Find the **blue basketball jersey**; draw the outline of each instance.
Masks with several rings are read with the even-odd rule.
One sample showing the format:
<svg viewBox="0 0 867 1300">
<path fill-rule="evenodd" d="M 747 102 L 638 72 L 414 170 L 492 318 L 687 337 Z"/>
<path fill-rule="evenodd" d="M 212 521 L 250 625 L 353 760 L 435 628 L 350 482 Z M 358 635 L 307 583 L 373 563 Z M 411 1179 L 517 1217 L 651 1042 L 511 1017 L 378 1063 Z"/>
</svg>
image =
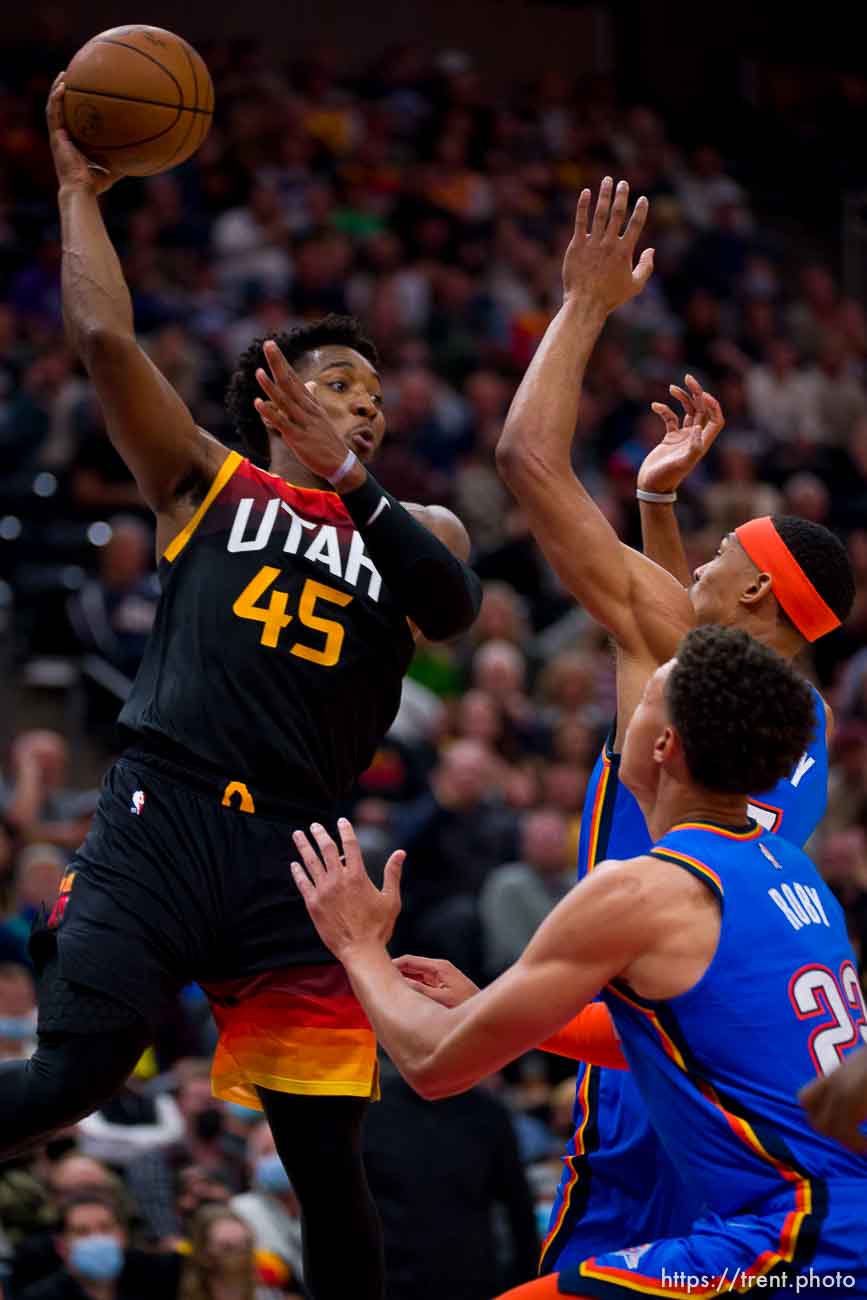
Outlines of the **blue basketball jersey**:
<svg viewBox="0 0 867 1300">
<path fill-rule="evenodd" d="M 684 1234 L 700 1209 L 673 1167 L 652 1127 L 636 1084 L 628 1073 L 581 1064 L 577 1073 L 573 1136 L 568 1145 L 562 1175 L 542 1250 L 541 1271 L 549 1272 L 618 1246 Z M 634 797 L 619 781 L 620 756 L 613 751 L 614 727 L 593 769 L 584 802 L 578 853 L 579 881 L 602 860 L 632 858 L 648 852 L 652 843 L 644 818 Z M 763 826 L 802 846 L 825 815 L 828 765 L 825 708 L 819 693 L 815 691 L 816 727 L 812 743 L 788 779 L 750 802 L 750 815 Z"/>
<path fill-rule="evenodd" d="M 795 1221 L 788 1246 L 797 1253 L 797 1234 L 814 1237 L 821 1229 L 821 1207 L 833 1183 L 845 1184 L 867 1207 L 867 1161 L 813 1130 L 797 1099 L 797 1089 L 816 1074 L 827 1074 L 867 1040 L 867 1011 L 842 909 L 803 850 L 753 824 L 741 831 L 705 824 L 688 824 L 672 828 L 650 852 L 699 878 L 720 899 L 721 931 L 717 950 L 705 974 L 690 991 L 662 1002 L 642 998 L 617 979 L 603 991 L 650 1118 L 695 1200 L 723 1218 L 749 1210 L 761 1216 L 763 1204 L 790 1192 Z"/>
</svg>

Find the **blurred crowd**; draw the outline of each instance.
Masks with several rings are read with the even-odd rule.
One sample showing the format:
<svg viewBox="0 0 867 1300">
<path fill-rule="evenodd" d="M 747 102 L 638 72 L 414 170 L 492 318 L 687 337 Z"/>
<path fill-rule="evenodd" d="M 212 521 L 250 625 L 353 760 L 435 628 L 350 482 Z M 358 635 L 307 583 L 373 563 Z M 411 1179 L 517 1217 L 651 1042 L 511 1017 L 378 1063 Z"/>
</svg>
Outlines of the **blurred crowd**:
<svg viewBox="0 0 867 1300">
<path fill-rule="evenodd" d="M 832 260 L 802 253 L 779 233 L 749 183 L 758 168 L 747 137 L 734 157 L 645 104 L 621 104 L 607 82 L 577 86 L 554 74 L 507 97 L 489 90 L 467 53 L 396 49 L 362 71 L 324 51 L 285 66 L 260 43 L 202 45 L 217 87 L 216 123 L 196 158 L 170 174 L 116 185 L 104 206 L 131 290 L 141 342 L 205 427 L 232 445 L 222 399 L 236 356 L 254 337 L 332 312 L 358 313 L 380 348 L 389 433 L 377 473 L 402 499 L 450 504 L 468 525 L 485 594 L 477 626 L 458 644 L 419 647 L 395 725 L 348 803 L 375 874 L 394 845 L 410 852 L 395 950 L 449 957 L 481 983 L 508 966 L 573 879 L 581 806 L 590 770 L 614 714 L 613 667 L 605 638 L 557 584 L 496 473 L 492 455 L 511 396 L 560 297 L 560 266 L 579 189 L 612 172 L 652 199 L 646 239 L 657 251 L 650 287 L 611 322 L 589 368 L 576 439 L 576 467 L 624 540 L 641 544 L 634 492 L 637 467 L 663 431 L 649 407 L 689 370 L 722 401 L 728 428 L 680 494 L 679 515 L 692 561 L 707 559 L 723 533 L 751 516 L 781 511 L 828 524 L 846 539 L 860 588 L 852 618 L 804 663 L 836 711 L 828 816 L 810 849 L 847 909 L 858 953 L 867 957 L 867 330 L 863 305 L 843 294 Z M 11 680 L 59 683 L 74 702 L 67 733 L 24 725 L 5 739 L 0 812 L 0 1058 L 30 1054 L 36 1001 L 25 948 L 31 920 L 52 897 L 93 812 L 96 791 L 81 788 L 69 756 L 82 734 L 108 759 L 117 741 L 112 722 L 134 674 L 158 599 L 150 519 L 127 470 L 109 445 L 91 386 L 63 343 L 59 291 L 60 248 L 52 172 L 40 115 L 48 86 L 69 51 L 31 50 L 0 81 L 0 637 Z M 205 1074 L 214 1031 L 206 1003 L 191 987 L 119 1099 L 27 1160 L 0 1168 L 0 1290 L 24 1300 L 90 1295 L 123 1300 L 159 1294 L 191 1300 L 304 1296 L 297 1205 L 260 1117 L 211 1100 Z M 467 1097 L 436 1105 L 436 1141 L 423 1148 L 429 1181 L 420 1188 L 414 1152 L 429 1111 L 387 1067 L 368 1133 L 370 1172 L 385 1221 L 392 1300 L 476 1300 L 529 1273 L 569 1127 L 571 1079 L 562 1062 L 532 1055 Z M 776 185 L 773 158 L 764 158 L 764 195 Z"/>
</svg>

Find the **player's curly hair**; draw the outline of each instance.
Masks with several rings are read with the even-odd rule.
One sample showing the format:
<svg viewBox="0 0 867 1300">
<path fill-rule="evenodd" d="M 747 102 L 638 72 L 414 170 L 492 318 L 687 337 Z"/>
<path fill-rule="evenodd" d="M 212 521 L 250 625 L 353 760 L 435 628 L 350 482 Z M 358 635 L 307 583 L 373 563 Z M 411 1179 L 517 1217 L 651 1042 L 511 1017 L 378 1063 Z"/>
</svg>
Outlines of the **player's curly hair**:
<svg viewBox="0 0 867 1300">
<path fill-rule="evenodd" d="M 321 347 L 335 345 L 355 349 L 375 367 L 379 362 L 376 346 L 364 333 L 358 320 L 349 316 L 331 314 L 318 321 L 285 331 L 273 332 L 255 339 L 241 355 L 227 389 L 225 405 L 233 427 L 251 458 L 266 469 L 270 463 L 270 450 L 268 434 L 253 404 L 255 399 L 263 395 L 256 378 L 256 369 L 266 367 L 262 345 L 266 341 L 274 338 L 289 363 L 294 366 L 306 355 Z"/>
<path fill-rule="evenodd" d="M 806 680 L 782 657 L 741 630 L 709 625 L 692 630 L 682 641 L 665 688 L 669 715 L 681 741 L 688 769 L 694 781 L 711 792 L 762 794 L 791 773 L 815 733 L 816 713 L 813 691 Z"/>
<path fill-rule="evenodd" d="M 846 548 L 837 536 L 824 526 L 795 516 L 772 515 L 772 522 L 783 541 L 820 596 L 842 622 L 848 617 L 855 599 L 855 580 Z M 780 618 L 791 626 L 791 622 L 780 606 Z"/>
</svg>

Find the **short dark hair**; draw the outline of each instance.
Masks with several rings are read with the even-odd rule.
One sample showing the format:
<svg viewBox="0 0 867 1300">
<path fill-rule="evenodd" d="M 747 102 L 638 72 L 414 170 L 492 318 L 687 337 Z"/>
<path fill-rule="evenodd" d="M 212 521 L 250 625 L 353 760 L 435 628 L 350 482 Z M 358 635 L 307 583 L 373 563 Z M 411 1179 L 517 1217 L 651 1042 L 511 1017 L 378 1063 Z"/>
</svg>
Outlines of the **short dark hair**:
<svg viewBox="0 0 867 1300">
<path fill-rule="evenodd" d="M 795 516 L 772 515 L 772 522 L 781 538 L 808 579 L 825 602 L 842 622 L 848 617 L 855 599 L 855 580 L 846 548 L 838 537 L 825 526 Z M 791 625 L 791 621 L 780 606 L 780 617 Z"/>
<path fill-rule="evenodd" d="M 127 1217 L 119 1202 L 118 1197 L 108 1188 L 95 1187 L 91 1189 L 82 1188 L 63 1197 L 58 1206 L 59 1227 L 61 1231 L 67 1230 L 69 1213 L 81 1206 L 98 1205 L 110 1211 L 120 1228 L 124 1230 L 128 1228 Z"/>
<path fill-rule="evenodd" d="M 318 321 L 285 331 L 273 332 L 255 339 L 240 356 L 227 390 L 225 404 L 233 427 L 251 458 L 264 467 L 270 465 L 270 451 L 268 434 L 253 404 L 255 399 L 264 395 L 256 379 L 256 369 L 266 367 L 262 344 L 269 339 L 276 341 L 287 360 L 293 365 L 306 355 L 321 347 L 337 345 L 355 349 L 375 367 L 379 362 L 376 346 L 364 333 L 358 320 L 349 316 L 331 314 Z"/>
<path fill-rule="evenodd" d="M 813 692 L 806 679 L 779 655 L 741 630 L 710 625 L 692 630 L 682 641 L 665 688 L 669 715 L 681 741 L 690 775 L 699 785 L 713 792 L 736 794 L 760 794 L 791 773 L 815 734 L 816 712 Z"/>
</svg>

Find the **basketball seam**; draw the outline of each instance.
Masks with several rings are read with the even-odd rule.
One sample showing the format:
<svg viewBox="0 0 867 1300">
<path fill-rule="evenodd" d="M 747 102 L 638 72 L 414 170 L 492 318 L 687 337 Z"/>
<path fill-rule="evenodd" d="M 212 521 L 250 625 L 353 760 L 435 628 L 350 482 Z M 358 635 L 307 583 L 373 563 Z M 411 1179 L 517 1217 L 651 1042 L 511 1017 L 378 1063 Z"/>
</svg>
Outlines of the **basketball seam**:
<svg viewBox="0 0 867 1300">
<path fill-rule="evenodd" d="M 183 90 L 180 83 L 172 72 L 158 59 L 135 46 L 123 41 L 112 39 L 97 38 L 97 44 L 109 44 L 131 50 L 152 62 L 172 80 L 177 89 L 180 106 L 183 106 Z"/>
<path fill-rule="evenodd" d="M 82 95 L 115 99 L 128 102 L 145 104 L 151 106 L 164 107 L 170 110 L 178 112 L 185 111 L 210 117 L 211 111 L 201 107 L 189 107 L 182 104 L 171 104 L 135 96 L 106 91 L 94 90 L 68 84 L 66 89 Z"/>
<path fill-rule="evenodd" d="M 162 165 L 163 169 L 168 169 L 176 157 L 183 152 L 187 145 L 196 123 L 196 117 L 192 116 L 185 134 L 173 153 L 168 156 Z M 194 115 L 198 110 L 198 81 L 195 67 L 185 43 L 180 41 L 181 47 L 189 64 L 193 80 L 194 104 L 190 110 Z"/>
</svg>

